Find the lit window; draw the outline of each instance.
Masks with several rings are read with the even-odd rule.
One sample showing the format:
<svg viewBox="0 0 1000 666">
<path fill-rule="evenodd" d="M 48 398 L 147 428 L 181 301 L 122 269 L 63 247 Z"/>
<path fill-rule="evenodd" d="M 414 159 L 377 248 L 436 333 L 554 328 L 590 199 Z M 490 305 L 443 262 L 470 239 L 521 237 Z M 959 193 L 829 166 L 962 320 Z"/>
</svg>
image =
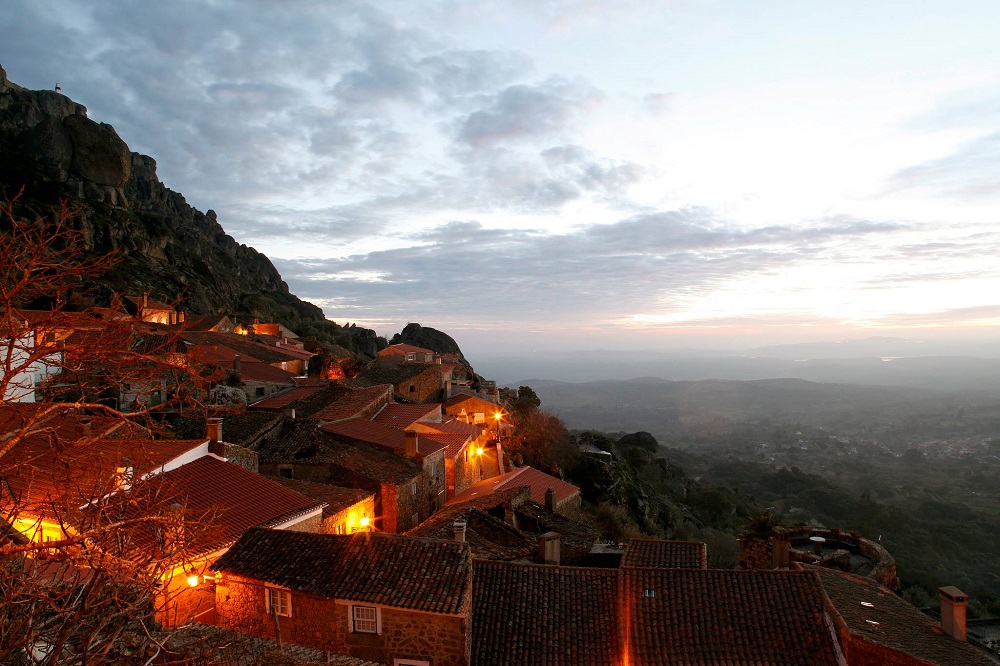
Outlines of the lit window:
<svg viewBox="0 0 1000 666">
<path fill-rule="evenodd" d="M 334 528 L 334 533 L 340 535 L 345 534 L 345 525 L 342 523 L 338 523 Z"/>
<path fill-rule="evenodd" d="M 645 589 L 643 593 L 644 598 L 645 597 L 656 597 L 655 590 L 649 589 Z"/>
<path fill-rule="evenodd" d="M 266 592 L 267 608 L 268 612 L 279 616 L 290 617 L 292 612 L 291 605 L 291 596 L 290 591 L 267 587 Z"/>
<path fill-rule="evenodd" d="M 379 633 L 379 624 L 378 611 L 376 607 L 366 606 L 352 606 L 353 633 L 367 633 L 374 634 Z"/>
</svg>

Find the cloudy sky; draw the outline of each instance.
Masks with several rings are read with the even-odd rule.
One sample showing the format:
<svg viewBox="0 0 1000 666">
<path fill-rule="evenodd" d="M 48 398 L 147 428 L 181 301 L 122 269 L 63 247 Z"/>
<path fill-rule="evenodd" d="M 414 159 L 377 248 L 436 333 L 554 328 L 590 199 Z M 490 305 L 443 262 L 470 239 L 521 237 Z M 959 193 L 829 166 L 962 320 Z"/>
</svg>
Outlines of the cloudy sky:
<svg viewBox="0 0 1000 666">
<path fill-rule="evenodd" d="M 133 150 L 156 157 L 160 178 L 200 210 L 215 209 L 227 233 L 269 255 L 296 294 L 321 306 L 338 323 L 356 322 L 389 336 L 411 320 L 448 331 L 467 352 L 592 348 L 744 347 L 760 344 L 884 335 L 966 338 L 993 334 L 1000 317 L 1000 2 L 631 0 L 387 0 L 376 2 L 244 0 L 102 1 L 7 0 L 0 15 L 0 61 L 11 80 L 34 89 L 55 86 L 89 108 L 91 118 L 112 124 Z"/>
</svg>

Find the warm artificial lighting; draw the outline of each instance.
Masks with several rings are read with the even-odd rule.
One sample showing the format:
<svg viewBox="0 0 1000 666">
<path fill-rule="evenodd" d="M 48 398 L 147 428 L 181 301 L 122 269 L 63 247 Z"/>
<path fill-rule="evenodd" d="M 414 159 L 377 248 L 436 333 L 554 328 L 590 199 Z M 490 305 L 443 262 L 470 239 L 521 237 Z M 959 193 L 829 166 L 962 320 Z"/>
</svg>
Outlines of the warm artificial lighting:
<svg viewBox="0 0 1000 666">
<path fill-rule="evenodd" d="M 477 450 L 477 454 L 481 456 L 484 452 L 484 448 L 480 447 Z"/>
<path fill-rule="evenodd" d="M 363 527 L 368 527 L 370 522 L 369 518 L 367 516 L 363 516 L 360 520 L 360 525 Z"/>
<path fill-rule="evenodd" d="M 500 412 L 496 412 L 498 413 L 495 413 L 495 419 L 498 421 L 502 420 L 502 415 Z"/>
<path fill-rule="evenodd" d="M 197 586 L 199 582 L 199 575 L 189 575 L 187 578 L 187 582 L 189 586 L 193 588 Z"/>
</svg>

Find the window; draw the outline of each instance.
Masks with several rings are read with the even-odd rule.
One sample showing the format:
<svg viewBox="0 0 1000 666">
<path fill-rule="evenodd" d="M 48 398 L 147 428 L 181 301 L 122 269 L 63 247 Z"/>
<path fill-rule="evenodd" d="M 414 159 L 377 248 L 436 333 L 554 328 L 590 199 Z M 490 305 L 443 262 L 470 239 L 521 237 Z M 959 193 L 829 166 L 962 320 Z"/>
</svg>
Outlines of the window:
<svg viewBox="0 0 1000 666">
<path fill-rule="evenodd" d="M 474 424 L 481 424 L 485 423 L 485 413 L 480 412 L 476 412 L 474 415 Z"/>
<path fill-rule="evenodd" d="M 643 596 L 648 598 L 652 598 L 656 596 L 655 590 L 649 589 L 645 589 L 643 593 Z"/>
<path fill-rule="evenodd" d="M 417 494 L 418 490 L 418 484 L 416 480 L 414 480 L 411 484 L 411 491 L 414 498 Z"/>
<path fill-rule="evenodd" d="M 278 473 L 279 477 L 289 479 L 293 478 L 293 467 L 290 465 L 281 465 L 278 469 Z"/>
<path fill-rule="evenodd" d="M 356 633 L 364 633 L 375 634 L 380 633 L 380 619 L 378 609 L 372 606 L 358 606 L 356 605 L 351 607 L 352 631 Z"/>
<path fill-rule="evenodd" d="M 263 387 L 257 387 L 255 390 L 255 397 L 263 397 L 265 394 L 265 388 Z"/>
<path fill-rule="evenodd" d="M 416 392 L 416 386 L 412 384 L 409 387 L 409 392 L 412 393 Z"/>
<path fill-rule="evenodd" d="M 420 522 L 418 513 L 414 513 L 411 518 L 411 522 L 412 528 L 415 528 L 419 526 Z"/>
<path fill-rule="evenodd" d="M 406 354 L 406 360 L 409 361 L 414 361 L 415 359 L 415 354 L 413 353 L 410 353 Z"/>
<path fill-rule="evenodd" d="M 267 610 L 270 613 L 285 617 L 291 617 L 292 612 L 291 605 L 291 596 L 290 591 L 267 587 L 266 592 Z"/>
<path fill-rule="evenodd" d="M 393 662 L 393 666 L 430 666 L 430 661 L 408 659 L 404 658 L 395 658 Z"/>
<path fill-rule="evenodd" d="M 335 525 L 334 529 L 334 533 L 340 535 L 346 534 L 345 533 L 345 526 L 343 523 L 339 523 Z"/>
</svg>

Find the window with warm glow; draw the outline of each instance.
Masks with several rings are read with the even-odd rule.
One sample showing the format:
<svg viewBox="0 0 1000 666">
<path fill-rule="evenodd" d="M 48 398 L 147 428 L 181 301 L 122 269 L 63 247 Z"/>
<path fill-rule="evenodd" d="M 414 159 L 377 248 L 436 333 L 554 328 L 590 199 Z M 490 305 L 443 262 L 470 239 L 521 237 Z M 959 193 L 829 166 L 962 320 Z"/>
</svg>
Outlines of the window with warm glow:
<svg viewBox="0 0 1000 666">
<path fill-rule="evenodd" d="M 272 614 L 285 617 L 291 617 L 292 612 L 290 591 L 267 587 L 266 591 L 267 611 Z"/>
</svg>

